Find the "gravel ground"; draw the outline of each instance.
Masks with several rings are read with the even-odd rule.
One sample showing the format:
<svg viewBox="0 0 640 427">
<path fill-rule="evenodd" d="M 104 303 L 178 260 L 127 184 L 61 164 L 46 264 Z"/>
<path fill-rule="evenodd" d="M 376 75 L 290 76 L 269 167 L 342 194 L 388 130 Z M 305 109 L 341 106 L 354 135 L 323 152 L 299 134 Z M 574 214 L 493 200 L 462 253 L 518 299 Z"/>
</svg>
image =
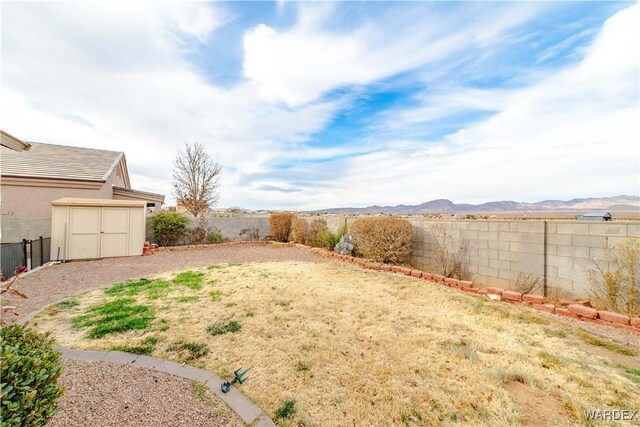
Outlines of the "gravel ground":
<svg viewBox="0 0 640 427">
<path fill-rule="evenodd" d="M 244 425 L 238 416 L 208 390 L 202 397 L 196 392 L 192 381 L 144 368 L 103 362 L 91 362 L 77 361 L 63 358 L 64 370 L 59 382 L 67 389 L 60 401 L 62 410 L 51 419 L 48 425 L 53 427 L 72 426 L 147 426 L 240 426 Z"/>
<path fill-rule="evenodd" d="M 19 313 L 23 316 L 46 305 L 82 291 L 109 285 L 131 279 L 135 279 L 150 275 L 193 267 L 202 267 L 217 263 L 228 262 L 279 261 L 292 260 L 326 262 L 327 258 L 293 246 L 262 244 L 230 245 L 222 244 L 220 245 L 171 251 L 162 251 L 150 256 L 111 258 L 88 261 L 76 261 L 50 266 L 21 278 L 14 287 L 29 296 L 26 300 L 14 297 L 5 298 L 12 304 L 16 306 Z M 12 320 L 11 315 L 6 315 L 8 321 Z"/>
</svg>

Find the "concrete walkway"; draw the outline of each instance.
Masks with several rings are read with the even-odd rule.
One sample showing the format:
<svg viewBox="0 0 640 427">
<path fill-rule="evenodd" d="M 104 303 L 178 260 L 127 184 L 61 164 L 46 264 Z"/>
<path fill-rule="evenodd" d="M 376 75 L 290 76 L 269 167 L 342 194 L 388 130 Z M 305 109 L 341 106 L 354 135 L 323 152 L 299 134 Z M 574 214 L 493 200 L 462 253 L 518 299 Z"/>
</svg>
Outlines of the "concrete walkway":
<svg viewBox="0 0 640 427">
<path fill-rule="evenodd" d="M 205 370 L 169 361 L 148 356 L 116 351 L 103 352 L 99 351 L 85 351 L 55 346 L 63 357 L 75 360 L 127 364 L 137 367 L 150 369 L 167 373 L 201 383 L 207 387 L 233 410 L 246 424 L 258 427 L 276 426 L 271 420 L 260 408 L 239 392 L 233 385 L 228 393 L 222 393 L 221 388 L 223 381 L 220 377 Z"/>
</svg>

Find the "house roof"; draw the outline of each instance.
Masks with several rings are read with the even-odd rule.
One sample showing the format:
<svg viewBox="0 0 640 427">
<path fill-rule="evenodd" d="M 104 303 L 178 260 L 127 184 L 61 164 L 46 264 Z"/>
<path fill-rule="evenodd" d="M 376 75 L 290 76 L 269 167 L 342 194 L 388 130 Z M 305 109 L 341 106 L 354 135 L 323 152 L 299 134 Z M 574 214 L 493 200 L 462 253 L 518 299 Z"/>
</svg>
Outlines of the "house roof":
<svg viewBox="0 0 640 427">
<path fill-rule="evenodd" d="M 19 153 L 7 148 L 2 147 L 0 160 L 1 172 L 3 176 L 33 177 L 40 178 L 98 181 L 106 181 L 113 171 L 124 158 L 124 153 L 122 152 L 85 148 L 30 142 L 31 147 L 28 152 Z"/>
<path fill-rule="evenodd" d="M 4 131 L 0 130 L 0 145 L 9 149 L 17 152 L 26 151 L 30 150 L 31 145 Z"/>
</svg>

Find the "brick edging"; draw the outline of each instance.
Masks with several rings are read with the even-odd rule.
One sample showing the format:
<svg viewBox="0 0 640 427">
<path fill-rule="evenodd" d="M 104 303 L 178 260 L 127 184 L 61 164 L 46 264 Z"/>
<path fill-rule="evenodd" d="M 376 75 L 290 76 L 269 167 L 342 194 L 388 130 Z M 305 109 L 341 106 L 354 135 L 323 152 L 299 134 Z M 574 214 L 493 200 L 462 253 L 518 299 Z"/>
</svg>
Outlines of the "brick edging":
<svg viewBox="0 0 640 427">
<path fill-rule="evenodd" d="M 588 301 L 573 301 L 563 300 L 559 306 L 546 302 L 543 296 L 531 294 L 524 294 L 514 291 L 492 286 L 482 289 L 475 288 L 473 282 L 444 277 L 442 275 L 425 272 L 417 269 L 396 265 L 372 262 L 365 259 L 339 253 L 320 248 L 311 247 L 293 242 L 293 246 L 309 250 L 322 255 L 358 265 L 362 268 L 401 274 L 416 278 L 421 278 L 469 293 L 483 296 L 490 299 L 524 305 L 530 305 L 535 309 L 549 313 L 604 325 L 625 329 L 640 334 L 640 318 L 592 308 Z"/>
</svg>

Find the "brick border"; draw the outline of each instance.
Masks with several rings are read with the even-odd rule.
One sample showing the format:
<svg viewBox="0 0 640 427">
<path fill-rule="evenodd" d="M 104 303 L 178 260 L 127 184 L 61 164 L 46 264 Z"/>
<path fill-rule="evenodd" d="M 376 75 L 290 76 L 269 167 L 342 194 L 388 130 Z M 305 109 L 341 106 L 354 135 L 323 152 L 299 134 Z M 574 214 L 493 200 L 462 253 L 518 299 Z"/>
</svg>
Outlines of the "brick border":
<svg viewBox="0 0 640 427">
<path fill-rule="evenodd" d="M 546 302 L 543 296 L 531 294 L 522 294 L 518 292 L 497 287 L 488 287 L 484 289 L 475 288 L 473 282 L 444 277 L 444 276 L 402 266 L 372 262 L 365 259 L 339 253 L 320 248 L 311 247 L 293 242 L 293 246 L 309 250 L 318 254 L 356 265 L 366 269 L 402 274 L 410 277 L 422 279 L 437 283 L 469 293 L 478 295 L 496 301 L 503 301 L 523 305 L 530 305 L 535 309 L 549 313 L 613 327 L 625 329 L 640 334 L 640 318 L 596 309 L 591 307 L 589 301 L 574 301 L 561 299 L 558 306 Z"/>
</svg>

